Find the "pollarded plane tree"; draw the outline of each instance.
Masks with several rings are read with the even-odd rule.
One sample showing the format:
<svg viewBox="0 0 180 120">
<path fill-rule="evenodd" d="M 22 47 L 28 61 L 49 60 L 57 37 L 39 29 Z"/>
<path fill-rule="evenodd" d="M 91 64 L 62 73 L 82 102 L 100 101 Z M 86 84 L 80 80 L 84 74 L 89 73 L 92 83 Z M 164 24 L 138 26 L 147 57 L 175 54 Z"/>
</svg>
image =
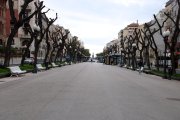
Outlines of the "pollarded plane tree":
<svg viewBox="0 0 180 120">
<path fill-rule="evenodd" d="M 52 24 L 56 21 L 57 17 L 57 13 L 56 12 L 56 17 L 55 19 L 51 19 L 50 17 L 50 19 L 45 16 L 45 20 L 47 27 L 45 33 L 46 47 L 46 51 L 45 56 L 44 63 L 46 66 L 47 67 L 49 63 L 54 62 L 53 60 L 52 62 L 51 54 L 50 50 L 52 49 L 53 53 L 56 47 L 58 47 L 58 42 L 59 44 L 58 40 L 58 36 L 59 38 L 58 33 L 59 31 L 57 30 L 55 25 Z"/>
<path fill-rule="evenodd" d="M 138 60 L 137 54 L 137 50 L 138 50 L 140 54 L 140 59 L 142 54 L 142 49 L 139 45 L 138 43 L 140 40 L 141 39 L 139 34 L 141 34 L 137 31 L 139 30 L 136 28 L 133 33 L 134 34 L 130 36 L 132 41 L 131 46 L 132 51 L 131 49 L 132 53 L 132 63 L 134 71 L 136 66 L 137 68 L 137 58 Z"/>
<path fill-rule="evenodd" d="M 175 54 L 174 54 L 177 48 L 176 47 L 179 36 L 180 30 L 180 22 L 179 24 L 180 20 L 180 1 L 178 0 L 175 1 L 175 6 L 172 7 L 174 8 L 172 8 L 174 12 L 164 12 L 164 14 L 166 17 L 163 22 L 163 24 L 160 24 L 160 23 L 154 14 L 154 17 L 158 25 L 160 32 L 161 36 L 164 37 L 163 34 L 163 30 L 169 29 L 170 33 L 170 35 L 168 37 L 168 41 L 164 40 L 164 43 L 168 46 L 170 54 L 171 59 L 172 71 L 174 73 L 175 73 L 176 63 Z M 172 25 L 170 26 L 165 26 L 165 24 L 168 20 L 171 21 Z"/>
<path fill-rule="evenodd" d="M 36 66 L 37 62 L 37 58 L 40 44 L 44 38 L 45 34 L 48 33 L 50 27 L 57 19 L 58 17 L 56 12 L 56 16 L 53 20 L 51 17 L 48 21 L 46 19 L 46 24 L 48 25 L 44 26 L 43 24 L 43 21 L 46 15 L 45 15 L 49 10 L 45 12 L 44 13 L 41 9 L 39 12 L 38 10 L 37 17 L 37 25 L 38 25 L 40 29 L 39 33 L 39 37 L 36 37 L 35 40 L 35 45 L 34 60 L 34 72 L 36 73 L 37 71 Z M 36 4 L 36 8 L 38 7 Z"/>
<path fill-rule="evenodd" d="M 57 52 L 55 56 L 55 61 L 57 61 L 58 56 L 60 59 L 60 61 L 62 61 L 63 53 L 63 49 L 65 48 L 66 42 L 70 33 L 71 32 L 67 29 L 65 29 L 61 27 L 60 29 L 61 29 L 59 32 L 60 35 L 61 37 L 60 47 L 59 45 Z"/>
<path fill-rule="evenodd" d="M 25 50 L 22 54 L 21 65 L 24 65 L 24 61 L 26 57 L 30 50 L 29 50 L 31 45 L 36 38 L 38 34 L 36 30 L 33 30 L 36 28 L 33 28 L 38 26 L 36 24 L 38 23 L 33 23 L 35 24 L 31 26 L 29 23 L 30 22 L 26 22 L 25 24 L 24 22 L 24 30 L 28 32 L 29 33 L 31 37 L 29 41 L 27 41 L 27 42 Z M 40 7 L 40 5 L 44 5 L 42 3 L 38 3 Z M 50 10 L 46 10 L 48 11 L 44 12 L 44 14 L 48 12 Z M 37 16 L 37 13 L 34 15 Z"/>
<path fill-rule="evenodd" d="M 148 68 L 148 69 L 152 69 L 150 67 L 149 52 L 149 46 L 150 44 L 148 39 L 144 36 L 143 37 L 143 32 L 146 30 L 143 29 L 139 29 L 138 34 L 139 32 L 140 38 L 140 40 L 138 40 L 138 45 L 142 46 L 139 48 L 138 46 L 140 53 L 140 60 L 141 60 L 145 63 L 147 64 Z"/>
<path fill-rule="evenodd" d="M 104 47 L 103 51 L 104 63 L 107 64 L 107 61 L 109 53 L 109 48 L 108 47 Z"/>
<path fill-rule="evenodd" d="M 125 43 L 126 39 L 122 37 L 122 39 L 120 41 L 121 48 L 120 48 L 122 53 L 121 54 L 123 57 L 124 64 L 127 64 L 126 59 L 127 51 L 126 53 Z M 122 54 L 123 52 L 123 56 Z"/>
<path fill-rule="evenodd" d="M 14 37 L 17 33 L 19 28 L 23 26 L 23 24 L 29 22 L 31 18 L 45 7 L 44 5 L 43 7 L 43 2 L 40 2 L 37 6 L 37 4 L 35 1 L 34 3 L 36 7 L 36 10 L 29 15 L 28 17 L 24 17 L 24 15 L 28 6 L 32 1 L 33 3 L 33 0 L 24 0 L 24 2 L 18 15 L 18 19 L 15 15 L 14 7 L 14 3 L 13 0 L 8 0 L 8 5 L 9 7 L 11 20 L 10 23 L 12 27 L 10 33 L 9 38 L 8 36 L 7 43 L 5 49 L 4 65 L 5 67 L 9 66 L 10 59 L 11 53 L 11 46 L 14 39 Z"/>
<path fill-rule="evenodd" d="M 49 32 L 49 36 L 52 41 L 51 47 L 52 46 L 50 51 L 50 48 L 48 53 L 46 53 L 46 57 L 45 62 L 49 62 L 47 63 L 53 62 L 53 57 L 56 52 L 57 52 L 58 48 L 59 46 L 60 48 L 61 38 L 61 37 L 59 33 L 60 31 L 61 30 L 56 28 L 54 31 Z M 48 58 L 49 55 L 49 60 Z"/>
<path fill-rule="evenodd" d="M 146 41 L 148 44 L 146 44 L 146 47 L 145 45 L 147 53 L 149 54 L 149 47 L 152 49 L 155 55 L 156 59 L 156 66 L 158 71 L 159 69 L 159 57 L 158 48 L 156 42 L 155 34 L 160 30 L 155 28 L 152 29 L 152 27 L 157 23 L 153 21 L 152 21 L 148 23 L 145 23 L 144 28 L 145 29 L 140 31 L 142 31 Z"/>
<path fill-rule="evenodd" d="M 126 60 L 125 59 L 127 66 L 130 66 L 130 47 L 129 49 L 130 45 L 129 40 L 127 36 L 125 37 L 124 38 L 124 47 L 125 45 L 124 50 L 124 56 Z"/>
<path fill-rule="evenodd" d="M 71 61 L 75 61 L 75 58 L 76 52 L 80 50 L 80 42 L 78 41 L 78 37 L 77 36 L 73 36 L 73 37 L 69 44 L 69 49 L 66 50 L 70 50 L 68 52 L 70 56 L 71 60 Z"/>
<path fill-rule="evenodd" d="M 33 42 L 35 34 L 32 28 L 29 23 L 26 23 L 25 29 L 27 30 L 31 37 L 30 40 L 29 39 L 26 45 L 26 47 L 23 53 L 22 54 L 21 65 L 24 65 L 24 61 L 26 57 L 30 50 L 29 49 L 31 45 Z"/>
<path fill-rule="evenodd" d="M 125 50 L 126 48 L 126 53 L 128 56 L 127 57 L 128 61 L 128 65 L 129 67 L 131 63 L 130 63 L 132 60 L 133 55 L 134 57 L 133 44 L 134 42 L 135 44 L 135 40 L 132 35 L 130 35 L 128 36 L 125 37 L 126 42 L 125 40 L 126 47 Z"/>
<path fill-rule="evenodd" d="M 134 37 L 133 38 L 136 44 L 136 48 L 139 52 L 139 56 L 140 54 L 139 59 L 143 61 L 143 51 L 145 44 L 144 39 L 140 36 L 142 36 L 141 33 L 140 29 L 135 29 L 134 33 L 133 31 L 133 35 Z"/>
</svg>

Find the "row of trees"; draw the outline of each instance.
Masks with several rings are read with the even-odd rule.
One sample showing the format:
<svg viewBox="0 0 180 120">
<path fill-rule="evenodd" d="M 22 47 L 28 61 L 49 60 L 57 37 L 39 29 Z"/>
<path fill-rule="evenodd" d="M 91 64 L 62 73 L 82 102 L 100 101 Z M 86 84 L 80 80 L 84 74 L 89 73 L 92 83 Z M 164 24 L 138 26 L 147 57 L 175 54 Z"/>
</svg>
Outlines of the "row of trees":
<svg viewBox="0 0 180 120">
<path fill-rule="evenodd" d="M 149 51 L 150 49 L 154 52 L 156 63 L 156 67 L 158 71 L 159 69 L 159 57 L 160 57 L 159 53 L 159 49 L 157 45 L 156 41 L 158 41 L 156 37 L 155 38 L 155 34 L 160 34 L 164 40 L 164 43 L 168 50 L 169 50 L 172 68 L 172 69 L 175 74 L 175 56 L 176 58 L 175 52 L 177 49 L 176 47 L 178 40 L 180 29 L 180 23 L 179 25 L 180 17 L 180 1 L 178 0 L 176 0 L 177 9 L 174 15 L 171 11 L 165 12 L 162 14 L 165 16 L 162 22 L 160 22 L 158 18 L 154 14 L 154 20 L 150 22 L 144 24 L 144 28 L 135 29 L 133 35 L 127 36 L 120 40 L 120 50 L 123 54 L 124 58 L 124 62 L 130 65 L 131 64 L 135 64 L 132 62 L 137 62 L 132 60 L 131 59 L 132 63 L 130 63 L 130 59 L 136 58 L 137 56 L 136 52 L 137 53 L 139 53 L 139 59 L 143 60 L 143 62 L 145 58 L 149 69 L 151 69 L 150 61 L 149 59 L 150 55 Z M 105 50 L 104 51 L 104 56 L 105 56 L 111 52 L 117 50 L 117 44 L 115 44 Z M 164 36 L 163 31 L 166 31 L 167 29 L 170 33 L 170 35 L 166 36 Z M 169 25 L 168 27 L 167 22 L 171 23 L 171 25 Z M 166 53 L 165 51 L 164 55 Z"/>
<path fill-rule="evenodd" d="M 24 26 L 25 30 L 28 32 L 31 37 L 29 41 L 27 41 L 25 50 L 23 51 L 22 56 L 21 65 L 23 65 L 26 57 L 29 51 L 31 45 L 34 41 L 35 50 L 34 51 L 34 68 L 36 67 L 38 54 L 42 41 L 45 40 L 46 45 L 45 46 L 46 52 L 44 61 L 44 65 L 52 62 L 56 62 L 59 58 L 61 61 L 64 56 L 64 53 L 69 53 L 69 49 L 70 45 L 72 48 L 71 50 L 76 52 L 72 53 L 74 54 L 70 53 L 71 57 L 73 55 L 74 59 L 79 56 L 80 57 L 90 56 L 89 51 L 89 50 L 84 48 L 81 43 L 78 39 L 78 37 L 73 37 L 71 38 L 70 32 L 68 29 L 64 29 L 64 28 L 57 25 L 53 25 L 53 24 L 58 18 L 57 12 L 55 18 L 47 18 L 46 15 L 49 11 L 49 9 L 46 11 L 42 10 L 45 8 L 43 1 L 39 2 L 35 2 L 34 1 L 35 0 L 25 0 L 17 17 L 15 15 L 13 0 L 8 0 L 9 9 L 10 11 L 11 21 L 10 21 L 13 26 L 10 33 L 9 37 L 8 37 L 5 49 L 4 66 L 7 67 L 9 66 L 11 53 L 11 47 L 14 38 L 17 33 L 19 28 L 23 26 Z M 34 3 L 35 9 L 30 15 L 26 16 L 25 15 L 26 10 L 28 6 L 32 1 Z M 30 21 L 34 16 L 35 18 L 35 25 L 31 26 Z"/>
</svg>

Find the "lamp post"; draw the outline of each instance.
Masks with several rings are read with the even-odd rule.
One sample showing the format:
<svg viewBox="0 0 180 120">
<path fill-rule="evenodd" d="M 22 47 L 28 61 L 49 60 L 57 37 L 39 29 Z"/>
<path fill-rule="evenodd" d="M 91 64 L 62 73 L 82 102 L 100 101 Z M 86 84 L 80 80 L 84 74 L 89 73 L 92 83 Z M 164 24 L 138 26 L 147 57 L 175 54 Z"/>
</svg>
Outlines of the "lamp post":
<svg viewBox="0 0 180 120">
<path fill-rule="evenodd" d="M 167 66 L 167 62 L 166 58 L 167 52 L 167 44 L 168 38 L 170 34 L 170 32 L 168 28 L 167 30 L 163 32 L 164 41 L 165 45 L 164 54 L 164 78 L 167 79 L 167 70 L 166 72 Z"/>
<path fill-rule="evenodd" d="M 77 49 L 75 49 L 75 64 L 77 61 Z"/>
<path fill-rule="evenodd" d="M 123 48 L 120 48 L 121 54 L 121 64 L 120 62 L 121 65 L 119 66 L 123 66 L 123 57 L 122 56 Z"/>
<path fill-rule="evenodd" d="M 57 54 L 57 60 L 60 61 L 61 61 L 63 52 L 63 50 L 61 50 L 60 53 Z M 58 48 L 59 50 L 62 44 L 62 40 L 59 38 L 58 37 L 57 46 L 58 44 Z M 64 45 L 63 48 L 64 50 Z"/>
<path fill-rule="evenodd" d="M 113 65 L 116 65 L 117 63 L 116 51 L 113 51 L 113 57 L 112 55 L 113 59 Z"/>
<path fill-rule="evenodd" d="M 111 65 L 111 52 L 109 52 L 109 65 Z"/>
<path fill-rule="evenodd" d="M 135 60 L 136 48 L 136 43 L 134 43 L 132 44 L 133 50 L 133 61 L 132 59 L 133 70 L 135 70 Z"/>
<path fill-rule="evenodd" d="M 71 50 L 72 48 L 70 44 L 69 49 L 69 62 L 71 62 Z"/>
</svg>

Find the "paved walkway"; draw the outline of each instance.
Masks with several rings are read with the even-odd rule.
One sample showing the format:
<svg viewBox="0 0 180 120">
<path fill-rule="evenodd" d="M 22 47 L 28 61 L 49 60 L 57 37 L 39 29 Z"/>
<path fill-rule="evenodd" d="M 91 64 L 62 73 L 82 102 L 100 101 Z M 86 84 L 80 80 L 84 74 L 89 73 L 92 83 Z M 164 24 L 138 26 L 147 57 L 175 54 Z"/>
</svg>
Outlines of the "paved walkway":
<svg viewBox="0 0 180 120">
<path fill-rule="evenodd" d="M 0 120 L 180 120 L 180 82 L 173 80 L 169 81 L 157 76 L 143 74 L 139 75 L 138 71 L 133 71 L 115 66 L 111 66 L 95 63 L 79 63 L 81 64 L 76 64 L 53 69 L 35 74 L 31 74 L 31 73 L 19 78 L 10 78 L 14 81 L 6 82 L 0 85 Z M 1 80 L 6 80 L 8 81 L 8 77 Z"/>
</svg>

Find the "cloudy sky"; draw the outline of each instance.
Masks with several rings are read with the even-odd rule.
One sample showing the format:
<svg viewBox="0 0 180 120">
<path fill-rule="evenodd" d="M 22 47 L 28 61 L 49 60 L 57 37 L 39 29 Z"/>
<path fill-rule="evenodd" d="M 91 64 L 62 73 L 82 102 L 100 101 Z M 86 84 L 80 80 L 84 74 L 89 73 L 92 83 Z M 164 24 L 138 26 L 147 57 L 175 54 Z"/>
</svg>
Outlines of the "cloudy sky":
<svg viewBox="0 0 180 120">
<path fill-rule="evenodd" d="M 49 18 L 50 17 L 55 17 L 55 14 L 57 11 L 58 15 L 58 19 L 56 23 L 71 31 L 72 36 L 78 36 L 79 39 L 84 42 L 84 47 L 90 49 L 91 54 L 93 53 L 95 54 L 101 52 L 106 44 L 107 43 L 112 40 L 117 38 L 118 36 L 118 32 L 129 24 L 138 20 L 139 24 L 150 21 L 152 18 L 153 20 L 153 14 L 158 14 L 159 10 L 163 9 L 165 4 L 168 0 L 44 0 L 44 4 L 49 8 L 52 10 L 48 13 Z"/>
</svg>

